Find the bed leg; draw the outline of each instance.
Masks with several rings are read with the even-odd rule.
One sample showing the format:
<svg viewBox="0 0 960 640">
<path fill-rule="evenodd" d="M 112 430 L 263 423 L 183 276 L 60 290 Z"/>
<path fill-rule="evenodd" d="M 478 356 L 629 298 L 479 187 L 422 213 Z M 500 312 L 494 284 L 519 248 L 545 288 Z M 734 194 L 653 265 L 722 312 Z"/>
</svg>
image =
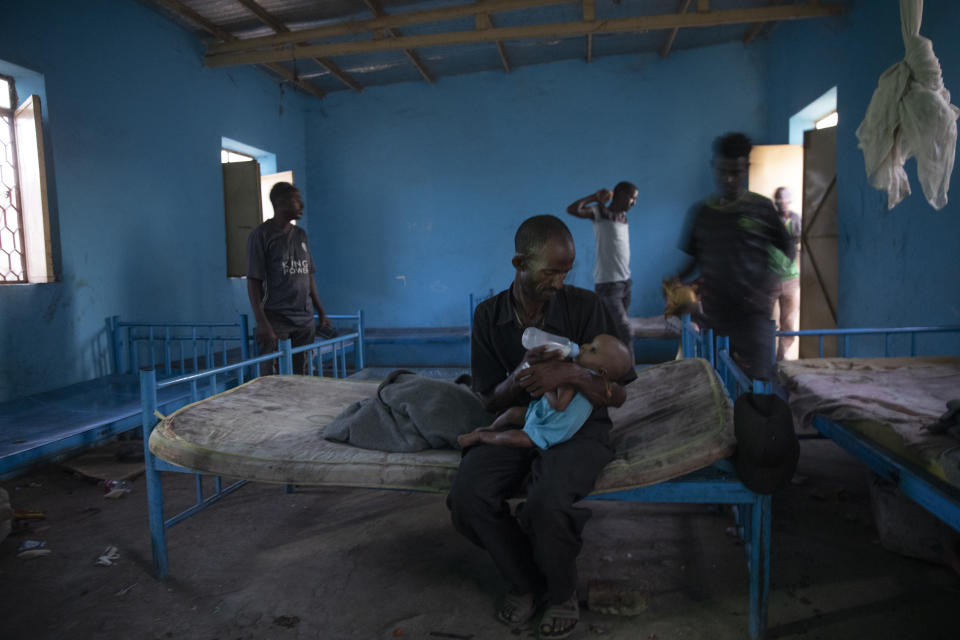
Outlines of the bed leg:
<svg viewBox="0 0 960 640">
<path fill-rule="evenodd" d="M 155 413 L 157 409 L 156 375 L 152 367 L 140 370 L 141 416 L 145 462 L 145 473 L 150 531 L 154 569 L 157 579 L 163 579 L 168 573 L 167 555 L 163 509 L 162 478 L 156 467 L 156 460 L 149 448 L 149 439 L 157 420 Z"/>
<path fill-rule="evenodd" d="M 159 472 L 154 469 L 148 469 L 145 474 L 147 482 L 147 493 L 149 520 L 153 562 L 154 571 L 157 579 L 162 579 L 168 575 L 168 568 L 167 553 L 163 507 L 162 482 Z"/>
<path fill-rule="evenodd" d="M 748 562 L 750 575 L 750 596 L 749 632 L 752 639 L 763 638 L 766 632 L 768 608 L 769 586 L 769 572 L 771 537 L 771 495 L 758 495 L 751 508 L 749 539 L 750 549 Z"/>
</svg>

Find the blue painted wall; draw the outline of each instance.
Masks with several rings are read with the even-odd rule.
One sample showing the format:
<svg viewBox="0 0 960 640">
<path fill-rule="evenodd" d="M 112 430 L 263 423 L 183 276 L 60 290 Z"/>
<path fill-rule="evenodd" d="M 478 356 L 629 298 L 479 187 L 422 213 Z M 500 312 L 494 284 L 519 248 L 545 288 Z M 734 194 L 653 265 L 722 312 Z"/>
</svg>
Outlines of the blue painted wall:
<svg viewBox="0 0 960 640">
<path fill-rule="evenodd" d="M 885 192 L 875 190 L 867 183 L 862 152 L 858 149 L 855 135 L 882 72 L 904 58 L 897 2 L 854 1 L 847 16 L 840 21 L 781 24 L 766 46 L 769 61 L 766 94 L 769 115 L 768 142 L 786 143 L 789 117 L 833 86 L 837 86 L 839 119 L 837 138 L 839 250 L 839 324 L 848 327 L 960 323 L 960 180 L 954 170 L 950 204 L 936 212 L 924 199 L 917 177 L 915 160 L 906 164 L 913 194 L 888 212 Z M 960 88 L 960 46 L 954 29 L 960 22 L 960 2 L 926 2 L 921 34 L 931 39 L 943 70 L 945 85 L 954 92 L 954 104 Z"/>
<path fill-rule="evenodd" d="M 440 80 L 435 86 L 413 83 L 368 89 L 360 94 L 342 92 L 308 104 L 308 177 L 313 250 L 320 268 L 318 287 L 327 307 L 338 309 L 364 308 L 370 327 L 461 326 L 468 322 L 468 293 L 504 289 L 512 280 L 513 235 L 520 221 L 533 214 L 552 213 L 566 220 L 576 238 L 577 260 L 568 282 L 591 289 L 595 250 L 591 223 L 566 215 L 565 208 L 572 200 L 625 179 L 639 186 L 640 200 L 630 214 L 634 289 L 633 316 L 662 314 L 661 277 L 678 268 L 684 257 L 676 248 L 682 219 L 688 207 L 711 190 L 710 145 L 715 136 L 731 129 L 762 137 L 766 127 L 764 65 L 758 49 L 736 44 L 693 51 L 676 51 L 666 61 L 652 55 L 565 62 Z"/>
<path fill-rule="evenodd" d="M 45 78 L 48 149 L 60 249 L 61 283 L 0 287 L 0 400 L 93 377 L 108 369 L 103 317 L 114 314 L 133 319 L 225 320 L 247 310 L 245 283 L 226 279 L 219 149 L 222 136 L 277 153 L 278 170 L 292 169 L 304 191 L 321 295 L 331 312 L 364 308 L 371 327 L 466 325 L 468 293 L 504 288 L 511 279 L 512 236 L 519 222 L 530 214 L 555 213 L 568 221 L 577 241 L 578 260 L 569 282 L 591 288 L 594 253 L 591 225 L 563 213 L 569 201 L 624 178 L 637 183 L 641 200 L 631 214 L 635 316 L 661 312 L 660 278 L 678 268 L 684 257 L 676 248 L 683 214 L 691 203 L 711 190 L 708 146 L 717 133 L 744 130 L 760 143 L 786 143 L 788 117 L 835 85 L 839 104 L 841 323 L 846 325 L 960 322 L 958 203 L 934 213 L 917 193 L 891 212 L 884 211 L 885 196 L 867 185 L 853 134 L 881 72 L 902 57 L 896 3 L 853 2 L 851 14 L 840 20 L 783 23 L 770 41 L 746 48 L 736 44 L 673 53 L 666 61 L 650 55 L 609 58 L 442 79 L 434 86 L 415 83 L 334 94 L 322 102 L 285 91 L 258 70 L 204 70 L 201 45 L 182 29 L 141 4 L 115 0 L 82 5 L 64 0 L 8 6 L 0 31 L 0 59 L 38 72 Z M 924 34 L 933 38 L 950 89 L 960 84 L 960 51 L 948 30 L 960 17 L 956 3 L 927 3 Z"/>
<path fill-rule="evenodd" d="M 300 182 L 306 176 L 304 98 L 280 87 L 263 73 L 253 70 L 209 70 L 202 68 L 202 48 L 197 39 L 156 12 L 128 0 L 103 0 L 93 3 L 54 1 L 6 3 L 0 27 L 0 59 L 43 74 L 47 97 L 45 130 L 60 243 L 61 281 L 50 285 L 0 285 L 0 400 L 61 386 L 106 373 L 108 350 L 103 329 L 105 316 L 119 314 L 125 319 L 229 320 L 248 310 L 245 281 L 226 279 L 222 183 L 219 152 L 222 135 L 276 153 L 279 170 L 292 169 Z"/>
</svg>

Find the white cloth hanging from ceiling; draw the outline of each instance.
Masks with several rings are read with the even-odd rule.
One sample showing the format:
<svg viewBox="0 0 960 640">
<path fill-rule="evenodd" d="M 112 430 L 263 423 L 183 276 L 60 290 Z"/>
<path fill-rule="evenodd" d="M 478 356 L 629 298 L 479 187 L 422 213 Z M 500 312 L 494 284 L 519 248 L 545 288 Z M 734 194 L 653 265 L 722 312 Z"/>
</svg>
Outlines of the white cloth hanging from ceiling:
<svg viewBox="0 0 960 640">
<path fill-rule="evenodd" d="M 923 0 L 900 0 L 901 29 L 905 47 L 905 59 L 885 71 L 879 80 L 863 121 L 856 131 L 859 147 L 863 149 L 868 179 L 873 187 L 888 191 L 888 209 L 892 208 L 912 192 L 903 166 L 910 157 L 916 157 L 919 178 L 925 198 L 936 209 L 942 209 L 947 203 L 947 194 L 954 162 L 957 134 L 956 122 L 960 109 L 950 103 L 950 94 L 943 84 L 941 68 L 929 39 L 919 35 L 923 6 Z"/>
</svg>

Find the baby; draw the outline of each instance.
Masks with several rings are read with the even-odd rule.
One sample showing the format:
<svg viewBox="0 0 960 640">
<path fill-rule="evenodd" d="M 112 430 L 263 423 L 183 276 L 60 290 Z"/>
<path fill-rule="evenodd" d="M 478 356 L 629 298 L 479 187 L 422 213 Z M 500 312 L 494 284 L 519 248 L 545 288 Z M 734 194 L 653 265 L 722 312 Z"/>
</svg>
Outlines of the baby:
<svg viewBox="0 0 960 640">
<path fill-rule="evenodd" d="M 482 427 L 458 437 L 459 447 L 464 448 L 480 443 L 528 448 L 535 446 L 543 450 L 570 439 L 581 427 L 593 411 L 593 406 L 585 396 L 570 387 L 559 387 L 555 390 L 547 392 L 527 406 L 517 406 L 509 408 L 499 415 L 491 425 Z M 574 360 L 577 364 L 592 371 L 609 381 L 616 381 L 623 377 L 632 365 L 632 360 L 629 350 L 617 337 L 607 334 L 600 334 L 590 343 L 581 345 L 579 354 Z M 523 426 L 523 429 L 502 429 L 511 425 Z"/>
</svg>

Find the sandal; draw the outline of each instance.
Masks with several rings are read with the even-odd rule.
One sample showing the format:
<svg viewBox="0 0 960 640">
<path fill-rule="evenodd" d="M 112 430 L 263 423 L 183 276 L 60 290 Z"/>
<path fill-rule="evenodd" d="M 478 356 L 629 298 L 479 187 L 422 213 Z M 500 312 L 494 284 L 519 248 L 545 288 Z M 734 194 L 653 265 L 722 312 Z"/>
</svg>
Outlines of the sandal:
<svg viewBox="0 0 960 640">
<path fill-rule="evenodd" d="M 577 597 L 575 593 L 572 597 L 562 603 L 549 605 L 541 616 L 538 628 L 538 637 L 542 639 L 558 639 L 568 637 L 574 630 L 579 620 L 579 610 Z"/>
<path fill-rule="evenodd" d="M 532 618 L 536 610 L 536 601 L 533 593 L 524 594 L 517 594 L 509 592 L 505 594 L 502 602 L 498 608 L 496 613 L 498 620 L 510 626 L 516 626 L 524 624 Z"/>
</svg>

